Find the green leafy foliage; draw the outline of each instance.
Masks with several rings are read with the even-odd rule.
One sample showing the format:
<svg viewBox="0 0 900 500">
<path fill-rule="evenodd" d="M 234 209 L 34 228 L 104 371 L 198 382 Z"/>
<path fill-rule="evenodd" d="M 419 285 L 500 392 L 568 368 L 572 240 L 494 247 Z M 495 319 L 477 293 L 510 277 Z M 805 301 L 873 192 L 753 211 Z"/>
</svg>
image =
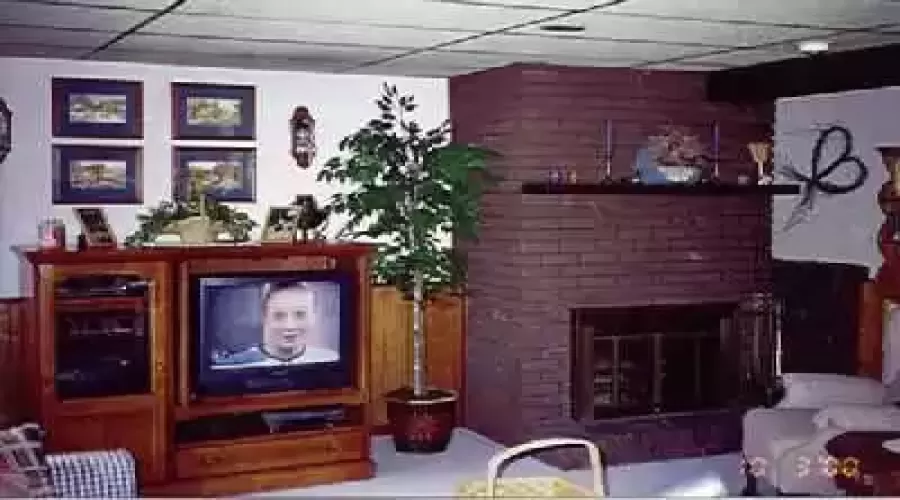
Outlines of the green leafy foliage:
<svg viewBox="0 0 900 500">
<path fill-rule="evenodd" d="M 155 207 L 148 209 L 147 213 L 139 214 L 137 218 L 139 225 L 136 231 L 127 237 L 124 242 L 126 246 L 135 247 L 155 241 L 160 235 L 164 233 L 167 227 L 174 222 L 201 215 L 199 195 L 192 194 L 189 200 L 183 201 L 164 201 Z M 205 211 L 210 220 L 221 224 L 224 232 L 230 234 L 235 242 L 242 242 L 249 241 L 251 231 L 257 224 L 246 214 L 208 197 L 205 204 Z"/>
<path fill-rule="evenodd" d="M 380 97 L 375 102 L 379 113 L 357 131 L 342 139 L 339 145 L 341 154 L 328 160 L 318 175 L 318 181 L 345 183 L 346 190 L 331 197 L 327 209 L 332 213 L 345 215 L 348 219 L 338 236 L 351 238 L 366 237 L 381 241 L 373 268 L 376 282 L 394 285 L 406 292 L 411 291 L 414 271 L 424 274 L 424 295 L 458 289 L 465 281 L 464 261 L 456 251 L 442 248 L 439 244 L 442 231 L 452 233 L 458 239 L 475 238 L 478 225 L 478 201 L 491 178 L 487 173 L 486 162 L 493 153 L 485 148 L 455 143 L 450 140 L 452 129 L 449 121 L 427 131 L 411 117 L 417 107 L 412 95 L 402 95 L 395 86 L 385 84 Z"/>
</svg>

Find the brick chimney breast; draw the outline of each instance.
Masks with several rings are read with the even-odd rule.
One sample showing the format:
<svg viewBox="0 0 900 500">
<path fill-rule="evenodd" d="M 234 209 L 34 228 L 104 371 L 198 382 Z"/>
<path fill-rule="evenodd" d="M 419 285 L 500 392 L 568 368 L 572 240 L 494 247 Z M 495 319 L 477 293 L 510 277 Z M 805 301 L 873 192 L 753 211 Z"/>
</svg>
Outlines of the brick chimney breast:
<svg viewBox="0 0 900 500">
<path fill-rule="evenodd" d="M 615 132 L 613 175 L 628 176 L 636 151 L 660 125 L 673 124 L 691 127 L 701 134 L 719 122 L 722 138 L 721 177 L 727 181 L 755 170 L 744 149 L 772 121 L 772 109 L 745 109 L 707 102 L 704 97 L 704 74 L 517 64 L 450 79 L 450 112 L 456 140 L 485 145 L 501 154 L 491 167 L 503 180 L 484 196 L 480 207 L 483 224 L 478 241 L 466 243 L 471 296 L 468 308 L 466 426 L 508 445 L 550 435 L 589 433 L 572 418 L 571 316 L 574 309 L 734 301 L 770 286 L 771 200 L 766 196 L 721 196 L 546 194 L 521 194 L 521 183 L 545 181 L 551 168 L 576 170 L 579 183 L 600 180 L 604 120 L 612 120 Z M 711 430 L 710 422 L 672 427 L 670 418 L 665 425 L 644 423 L 610 429 L 606 448 L 619 450 L 616 461 L 637 461 L 695 454 L 715 445 L 734 446 L 734 420 L 728 420 Z M 650 441 L 668 440 L 679 453 Z"/>
</svg>

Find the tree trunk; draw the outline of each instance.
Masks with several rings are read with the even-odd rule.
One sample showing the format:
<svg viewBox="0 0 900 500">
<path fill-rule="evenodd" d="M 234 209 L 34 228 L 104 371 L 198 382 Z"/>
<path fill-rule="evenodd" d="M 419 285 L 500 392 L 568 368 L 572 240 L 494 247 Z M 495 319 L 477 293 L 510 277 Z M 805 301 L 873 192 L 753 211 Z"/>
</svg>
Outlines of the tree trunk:
<svg viewBox="0 0 900 500">
<path fill-rule="evenodd" d="M 425 321 L 423 293 L 423 276 L 421 271 L 416 271 L 414 275 L 413 306 L 413 389 L 415 397 L 424 397 L 426 389 L 425 358 L 425 340 L 424 335 Z"/>
</svg>

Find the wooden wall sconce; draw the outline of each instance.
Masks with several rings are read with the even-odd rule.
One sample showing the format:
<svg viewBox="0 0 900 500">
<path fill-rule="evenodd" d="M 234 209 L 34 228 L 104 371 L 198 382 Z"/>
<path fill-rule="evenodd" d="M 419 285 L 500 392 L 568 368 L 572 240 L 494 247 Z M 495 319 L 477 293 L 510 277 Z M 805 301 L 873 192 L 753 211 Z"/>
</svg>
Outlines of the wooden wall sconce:
<svg viewBox="0 0 900 500">
<path fill-rule="evenodd" d="M 316 152 L 315 135 L 315 121 L 306 106 L 298 106 L 294 111 L 290 121 L 291 137 L 291 153 L 300 168 L 308 168 L 312 163 L 315 157 Z"/>
<path fill-rule="evenodd" d="M 4 161 L 11 150 L 12 146 L 12 113 L 10 109 L 2 98 L 0 98 L 0 164 Z"/>
</svg>

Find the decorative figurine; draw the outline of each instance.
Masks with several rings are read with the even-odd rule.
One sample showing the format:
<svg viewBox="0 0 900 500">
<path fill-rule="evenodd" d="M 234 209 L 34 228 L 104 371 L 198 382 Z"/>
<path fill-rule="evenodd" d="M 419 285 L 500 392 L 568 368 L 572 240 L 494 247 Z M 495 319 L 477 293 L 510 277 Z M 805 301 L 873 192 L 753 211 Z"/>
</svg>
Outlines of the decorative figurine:
<svg viewBox="0 0 900 500">
<path fill-rule="evenodd" d="M 301 234 L 301 242 L 309 242 L 309 232 L 315 229 L 324 223 L 327 218 L 327 211 L 319 208 L 313 196 L 309 195 L 296 195 L 294 202 L 290 205 L 298 207 L 297 222 L 297 228 Z"/>
<path fill-rule="evenodd" d="M 306 106 L 298 106 L 294 111 L 290 121 L 291 137 L 291 154 L 295 159 L 298 166 L 304 169 L 310 167 L 316 154 L 315 133 L 315 121 Z"/>
<path fill-rule="evenodd" d="M 769 185 L 774 183 L 774 178 L 768 170 L 771 164 L 773 147 L 771 143 L 766 141 L 759 142 L 753 142 L 748 144 L 748 149 L 754 162 L 757 167 L 757 184 L 762 185 Z"/>
</svg>

